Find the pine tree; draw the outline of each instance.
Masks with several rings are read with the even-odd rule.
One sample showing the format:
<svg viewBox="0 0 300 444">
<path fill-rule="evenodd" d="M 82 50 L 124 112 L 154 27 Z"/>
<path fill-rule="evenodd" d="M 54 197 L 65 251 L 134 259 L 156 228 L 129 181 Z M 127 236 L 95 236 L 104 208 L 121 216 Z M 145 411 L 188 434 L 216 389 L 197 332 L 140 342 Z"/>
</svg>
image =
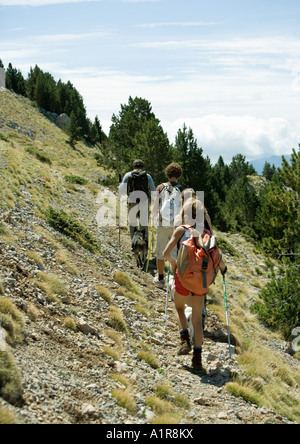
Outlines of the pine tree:
<svg viewBox="0 0 300 444">
<path fill-rule="evenodd" d="M 269 326 L 281 331 L 286 340 L 290 340 L 293 329 L 300 325 L 300 266 L 291 265 L 291 266 L 287 268 L 285 273 L 279 277 L 277 276 L 269 283 L 265 286 L 260 295 L 261 301 L 254 304 L 252 310 L 258 313 L 260 318 Z"/>
<path fill-rule="evenodd" d="M 164 168 L 171 162 L 170 145 L 167 134 L 164 132 L 162 127 L 157 123 L 156 119 L 152 119 L 143 123 L 142 131 L 138 132 L 133 140 L 136 151 L 136 157 L 143 159 L 147 167 L 147 171 L 154 179 L 156 183 L 161 183 L 165 181 Z"/>
<path fill-rule="evenodd" d="M 37 79 L 41 72 L 40 68 L 36 65 L 33 70 L 32 66 L 31 68 L 27 78 L 26 87 L 26 91 L 27 97 L 31 99 L 33 102 L 35 99 L 35 91 Z"/>
<path fill-rule="evenodd" d="M 11 89 L 12 90 L 16 93 L 21 95 L 25 95 L 26 91 L 26 87 L 25 80 L 20 70 L 15 69 L 10 62 L 6 71 L 6 85 L 7 89 Z"/>
<path fill-rule="evenodd" d="M 209 162 L 203 157 L 203 149 L 198 147 L 198 143 L 194 136 L 192 128 L 187 129 L 186 125 L 184 124 L 182 129 L 179 129 L 175 140 L 174 155 L 174 159 L 183 167 L 183 175 L 181 179 L 182 186 L 193 188 L 196 191 L 204 191 L 207 189 L 208 165 Z M 197 174 L 197 170 L 202 173 Z"/>
<path fill-rule="evenodd" d="M 250 163 L 246 161 L 246 157 L 241 154 L 237 154 L 239 155 L 234 156 L 231 163 L 229 167 L 231 177 L 233 182 L 243 177 L 249 176 L 255 174 L 257 174 L 253 166 L 249 164 Z"/>
<path fill-rule="evenodd" d="M 257 230 L 259 233 L 266 252 L 280 258 L 283 257 L 293 257 L 299 247 L 300 229 L 300 214 L 299 210 L 300 190 L 299 178 L 300 174 L 300 152 L 293 151 L 290 165 L 284 157 L 281 170 L 280 168 L 278 175 L 273 176 L 272 180 L 266 188 L 261 192 L 260 199 L 260 203 L 257 215 Z"/>
<path fill-rule="evenodd" d="M 183 175 L 179 183 L 188 188 L 192 188 L 197 192 L 204 192 L 205 205 L 214 223 L 218 216 L 218 196 L 213 185 L 213 171 L 209 157 L 205 158 L 203 155 L 203 148 L 198 147 L 198 143 L 191 128 L 187 129 L 186 124 L 184 124 L 182 129 L 179 129 L 175 140 L 174 153 L 174 160 L 182 166 L 183 170 Z"/>
<path fill-rule="evenodd" d="M 72 111 L 70 116 L 70 120 L 68 129 L 68 133 L 70 137 L 69 142 L 71 146 L 74 146 L 75 143 L 80 140 L 81 130 L 82 130 L 79 124 L 74 112 Z"/>
<path fill-rule="evenodd" d="M 96 139 L 96 143 L 100 143 L 101 145 L 103 138 L 103 133 L 99 118 L 98 117 L 96 114 L 95 120 L 93 125 L 94 131 L 95 129 Z"/>
<path fill-rule="evenodd" d="M 264 166 L 263 172 L 263 176 L 270 181 L 272 180 L 272 177 L 276 174 L 277 170 L 275 166 L 276 165 L 272 165 L 268 162 L 266 162 Z"/>
<path fill-rule="evenodd" d="M 160 121 L 156 118 L 151 105 L 146 99 L 129 97 L 128 104 L 121 105 L 121 110 L 118 115 L 113 114 L 109 137 L 105 142 L 104 146 L 108 166 L 122 173 L 131 170 L 133 159 L 140 158 L 144 160 L 147 170 L 153 170 L 154 178 L 157 183 L 161 177 L 161 173 L 166 165 L 171 161 L 170 151 L 171 149 L 167 136 L 163 131 L 160 125 Z M 160 168 L 159 176 L 156 177 L 157 165 L 159 160 L 155 161 L 160 155 Z"/>
<path fill-rule="evenodd" d="M 286 339 L 290 339 L 292 329 L 300 324 L 300 247 L 299 243 L 300 237 L 299 185 L 300 167 L 300 151 L 293 150 L 290 164 L 283 157 L 282 166 L 277 175 L 273 176 L 271 182 L 261 194 L 261 200 L 257 220 L 257 231 L 260 235 L 262 244 L 265 252 L 274 257 L 281 260 L 282 264 L 280 275 L 274 275 L 272 280 L 261 293 L 261 301 L 255 304 L 253 308 L 267 324 L 280 330 L 284 335 Z"/>
<path fill-rule="evenodd" d="M 213 175 L 214 188 L 221 202 L 225 202 L 226 196 L 229 189 L 232 183 L 233 179 L 231 175 L 230 169 L 228 165 L 226 165 L 224 161 L 222 156 L 220 156 L 217 163 L 214 165 L 212 173 Z"/>
</svg>

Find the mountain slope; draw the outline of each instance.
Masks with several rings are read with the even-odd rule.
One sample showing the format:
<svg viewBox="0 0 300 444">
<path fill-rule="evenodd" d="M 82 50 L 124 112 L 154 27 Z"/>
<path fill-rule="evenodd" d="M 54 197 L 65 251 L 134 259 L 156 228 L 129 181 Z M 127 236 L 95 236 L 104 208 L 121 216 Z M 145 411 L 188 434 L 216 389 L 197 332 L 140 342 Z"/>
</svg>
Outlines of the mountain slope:
<svg viewBox="0 0 300 444">
<path fill-rule="evenodd" d="M 115 227 L 100 228 L 95 219 L 98 209 L 97 194 L 106 191 L 98 183 L 107 173 L 97 167 L 94 150 L 80 143 L 73 149 L 67 142 L 67 136 L 43 116 L 25 99 L 6 91 L 0 93 L 0 290 L 2 297 L 10 300 L 24 317 L 23 340 L 5 346 L 16 362 L 22 384 L 22 397 L 14 405 L 7 403 L 7 396 L 0 397 L 0 424 L 2 408 L 14 414 L 16 423 L 102 423 L 106 424 L 183 423 L 199 424 L 206 423 L 287 423 L 300 419 L 297 385 L 300 381 L 298 361 L 285 353 L 286 343 L 263 328 L 249 310 L 252 301 L 257 299 L 260 287 L 268 281 L 266 264 L 263 257 L 253 252 L 253 246 L 238 235 L 219 234 L 226 261 L 229 265 L 228 288 L 232 332 L 235 338 L 238 354 L 229 360 L 224 312 L 222 283 L 220 276 L 209 297 L 210 304 L 204 351 L 204 364 L 208 373 L 199 376 L 190 369 L 191 357 L 177 357 L 178 331 L 174 314 L 173 303 L 169 303 L 169 320 L 163 318 L 166 293 L 153 287 L 151 276 L 138 271 L 130 252 L 130 243 L 127 230 L 122 231 L 122 246 L 118 245 L 118 233 Z M 79 227 L 86 228 L 97 242 L 97 249 L 92 251 L 82 239 L 86 232 L 82 229 L 80 238 L 72 232 L 67 236 L 50 225 L 46 213 L 51 205 L 60 216 L 66 214 Z M 68 182 L 64 176 L 78 176 L 88 181 L 84 186 Z"/>
<path fill-rule="evenodd" d="M 282 165 L 282 156 L 278 156 L 274 155 L 272 156 L 263 158 L 250 161 L 250 163 L 255 169 L 260 176 L 263 172 L 264 167 L 266 162 L 268 162 L 271 166 L 275 165 L 276 168 L 280 168 Z M 289 162 L 291 158 L 291 155 L 284 155 L 285 159 L 286 158 Z"/>
</svg>

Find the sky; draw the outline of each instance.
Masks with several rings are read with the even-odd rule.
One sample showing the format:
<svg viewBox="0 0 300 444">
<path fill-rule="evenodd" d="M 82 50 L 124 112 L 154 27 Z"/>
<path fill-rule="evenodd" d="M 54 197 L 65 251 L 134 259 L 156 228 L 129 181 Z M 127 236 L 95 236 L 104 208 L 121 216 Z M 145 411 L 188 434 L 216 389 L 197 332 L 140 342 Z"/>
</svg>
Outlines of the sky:
<svg viewBox="0 0 300 444">
<path fill-rule="evenodd" d="M 173 144 L 177 133 L 184 123 L 191 128 L 204 152 L 214 163 L 221 154 L 226 162 L 239 152 L 250 160 L 273 155 L 289 154 L 300 142 L 300 0 L 154 0 L 0 0 L 0 57 L 6 67 L 10 62 L 27 77 L 30 67 L 36 65 L 53 75 L 56 80 L 71 81 L 81 94 L 91 120 L 98 114 L 105 133 L 109 132 L 112 115 L 119 113 L 122 104 L 128 103 L 129 96 L 146 98 L 152 105 L 153 111 Z"/>
</svg>

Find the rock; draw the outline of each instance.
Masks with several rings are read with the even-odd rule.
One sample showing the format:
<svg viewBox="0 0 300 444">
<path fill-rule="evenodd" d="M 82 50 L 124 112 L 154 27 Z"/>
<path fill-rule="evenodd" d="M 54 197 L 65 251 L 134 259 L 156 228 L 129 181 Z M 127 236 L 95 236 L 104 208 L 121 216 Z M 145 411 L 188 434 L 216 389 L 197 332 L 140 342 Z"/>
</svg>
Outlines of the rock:
<svg viewBox="0 0 300 444">
<path fill-rule="evenodd" d="M 217 356 L 215 354 L 211 353 L 209 353 L 206 358 L 207 362 L 215 361 L 217 360 Z"/>
<path fill-rule="evenodd" d="M 154 412 L 151 411 L 153 410 L 151 410 L 147 408 L 148 409 L 146 409 L 144 414 L 145 414 L 146 421 L 148 422 L 152 421 L 152 419 L 156 416 Z"/>
<path fill-rule="evenodd" d="M 224 420 L 228 419 L 228 414 L 225 412 L 221 412 L 218 414 L 218 418 L 222 420 Z"/>
<path fill-rule="evenodd" d="M 157 345 L 161 345 L 159 346 L 163 345 L 162 341 L 158 339 L 155 337 L 150 337 L 150 342 L 151 342 Z"/>
<path fill-rule="evenodd" d="M 86 334 L 97 335 L 98 333 L 97 329 L 96 329 L 88 324 L 83 318 L 82 318 L 77 321 L 77 327 L 82 333 Z"/>
<path fill-rule="evenodd" d="M 59 128 L 64 129 L 68 127 L 70 120 L 69 116 L 66 114 L 64 113 L 62 114 L 56 118 L 55 123 Z"/>
<path fill-rule="evenodd" d="M 0 351 L 5 352 L 6 350 L 6 334 L 5 330 L 0 327 Z"/>
<path fill-rule="evenodd" d="M 82 410 L 81 410 L 83 415 L 87 415 L 90 416 L 95 414 L 96 412 L 96 408 L 93 406 L 89 404 L 83 404 L 82 406 Z"/>
<path fill-rule="evenodd" d="M 194 403 L 200 405 L 205 406 L 209 406 L 211 405 L 209 400 L 203 397 L 198 398 L 194 399 Z"/>
</svg>

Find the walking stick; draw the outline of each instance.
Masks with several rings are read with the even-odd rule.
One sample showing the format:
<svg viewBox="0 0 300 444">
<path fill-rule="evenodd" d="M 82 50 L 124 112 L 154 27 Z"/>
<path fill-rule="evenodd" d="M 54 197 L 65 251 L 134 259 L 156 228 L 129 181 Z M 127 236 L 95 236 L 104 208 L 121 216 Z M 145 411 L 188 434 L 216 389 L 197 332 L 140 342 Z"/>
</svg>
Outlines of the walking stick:
<svg viewBox="0 0 300 444">
<path fill-rule="evenodd" d="M 227 299 L 226 284 L 225 275 L 224 273 L 223 278 L 224 293 L 225 303 L 225 308 L 226 314 L 227 328 L 228 336 L 229 352 L 230 358 L 232 357 L 231 344 L 230 336 L 229 319 L 228 307 L 227 303 Z"/>
<path fill-rule="evenodd" d="M 120 173 L 119 175 L 119 243 L 121 246 L 121 198 L 120 187 L 122 182 L 122 178 Z"/>
<path fill-rule="evenodd" d="M 152 223 L 151 232 L 151 242 L 149 242 L 149 247 L 147 263 L 146 270 L 146 275 L 148 272 L 149 266 L 151 254 L 153 250 L 154 246 L 154 223 L 151 217 L 151 225 Z"/>
<path fill-rule="evenodd" d="M 167 315 L 168 307 L 169 294 L 170 286 L 170 263 L 169 261 L 168 270 L 167 287 L 166 304 L 164 319 L 167 320 L 169 319 L 169 316 Z"/>
</svg>

